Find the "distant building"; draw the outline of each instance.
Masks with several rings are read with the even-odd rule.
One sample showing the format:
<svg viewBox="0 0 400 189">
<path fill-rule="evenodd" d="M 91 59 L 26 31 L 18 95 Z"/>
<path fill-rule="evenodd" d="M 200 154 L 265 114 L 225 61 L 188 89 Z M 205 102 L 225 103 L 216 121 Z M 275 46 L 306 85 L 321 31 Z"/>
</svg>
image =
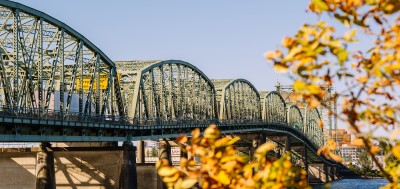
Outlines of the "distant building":
<svg viewBox="0 0 400 189">
<path fill-rule="evenodd" d="M 357 162 L 359 160 L 358 151 L 358 147 L 347 144 L 342 144 L 344 145 L 339 146 L 339 151 L 340 149 L 341 156 L 343 159 L 345 163 L 345 164 L 349 164 L 353 162 Z"/>
<path fill-rule="evenodd" d="M 336 134 L 337 139 L 337 143 L 339 147 L 345 144 L 348 145 L 350 145 L 351 141 L 351 134 L 350 134 L 344 129 L 337 129 L 337 131 L 333 130 L 332 131 L 332 135 L 335 136 Z"/>
</svg>

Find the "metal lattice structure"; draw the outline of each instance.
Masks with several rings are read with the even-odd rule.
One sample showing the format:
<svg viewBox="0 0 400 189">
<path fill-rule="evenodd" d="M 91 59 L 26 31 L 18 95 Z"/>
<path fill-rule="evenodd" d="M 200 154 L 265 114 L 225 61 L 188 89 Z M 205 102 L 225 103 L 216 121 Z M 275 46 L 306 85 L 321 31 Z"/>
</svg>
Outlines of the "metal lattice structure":
<svg viewBox="0 0 400 189">
<path fill-rule="evenodd" d="M 288 113 L 288 117 L 287 115 L 288 120 L 288 124 L 301 131 L 304 132 L 304 120 L 300 110 L 297 106 L 293 105 L 289 106 L 287 111 Z"/>
<path fill-rule="evenodd" d="M 323 128 L 320 128 L 319 123 L 318 123 L 321 119 L 320 113 L 319 113 L 317 109 L 306 109 L 305 112 L 305 116 L 306 118 L 304 124 L 305 131 L 304 132 L 313 142 L 319 146 L 322 146 L 324 143 L 324 137 Z"/>
<path fill-rule="evenodd" d="M 17 3 L 0 0 L 0 141 L 27 141 L 31 142 L 56 141 L 121 141 L 125 140 L 176 137 L 191 130 L 196 127 L 205 128 L 211 123 L 218 125 L 223 132 L 272 132 L 276 134 L 291 134 L 293 138 L 304 143 L 314 151 L 323 144 L 323 129 L 318 127 L 318 123 L 321 118 L 318 110 L 301 109 L 286 102 L 279 91 L 265 92 L 258 92 L 250 82 L 244 79 L 210 80 L 203 72 L 187 62 L 176 60 L 154 61 L 127 61 L 113 62 L 93 44 L 77 32 L 63 23 L 41 12 Z"/>
<path fill-rule="evenodd" d="M 147 119 L 196 119 L 201 120 L 212 119 L 216 119 L 216 114 L 215 93 L 213 83 L 209 80 L 207 76 L 194 66 L 186 62 L 177 60 L 168 60 L 166 61 L 134 61 L 116 62 L 121 76 L 121 84 L 123 91 L 125 102 L 128 107 L 128 114 L 130 118 Z"/>
<path fill-rule="evenodd" d="M 242 79 L 223 79 L 219 80 L 212 80 L 215 86 L 217 94 L 217 100 L 219 112 L 219 120 L 230 119 L 261 119 L 260 95 L 253 85 L 249 81 Z"/>
<path fill-rule="evenodd" d="M 319 111 L 322 121 L 324 128 L 323 127 L 324 133 L 324 140 L 325 142 L 329 139 L 331 138 L 337 141 L 337 136 L 333 136 L 331 131 L 336 131 L 337 129 L 337 117 L 334 115 L 337 114 L 337 104 L 335 96 L 335 91 L 333 87 L 331 86 L 320 86 L 322 90 L 326 90 L 326 94 L 322 100 L 324 105 L 325 106 L 319 106 Z M 276 87 L 278 92 L 285 95 L 286 96 L 285 100 L 287 103 L 291 103 L 289 96 L 294 93 L 292 85 L 280 85 L 280 83 L 277 83 Z M 304 108 L 307 106 L 306 102 L 297 102 L 298 105 L 300 109 Z"/>
<path fill-rule="evenodd" d="M 1 38 L 0 45 L 0 72 L 1 88 L 0 92 L 2 108 L 15 113 L 34 113 L 40 115 L 45 112 L 56 111 L 61 114 L 76 113 L 80 115 L 117 115 L 124 116 L 124 108 L 122 102 L 120 90 L 117 79 L 117 73 L 115 64 L 95 46 L 83 36 L 63 23 L 41 12 L 14 2 L 0 1 L 0 34 Z"/>
<path fill-rule="evenodd" d="M 263 92 L 265 91 L 261 92 L 260 91 L 262 98 L 261 100 L 262 104 L 262 116 L 264 120 L 268 120 L 269 121 L 267 122 L 284 124 L 287 123 L 286 115 L 287 117 L 286 108 L 286 104 L 284 100 L 278 92 L 274 91 L 268 92 Z"/>
</svg>

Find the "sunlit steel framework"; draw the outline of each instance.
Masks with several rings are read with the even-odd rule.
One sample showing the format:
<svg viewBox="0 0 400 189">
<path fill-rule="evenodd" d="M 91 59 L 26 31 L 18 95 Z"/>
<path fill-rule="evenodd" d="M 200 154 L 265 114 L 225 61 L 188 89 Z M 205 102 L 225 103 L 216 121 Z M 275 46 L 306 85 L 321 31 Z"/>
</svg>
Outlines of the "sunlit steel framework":
<svg viewBox="0 0 400 189">
<path fill-rule="evenodd" d="M 268 122 L 285 124 L 287 123 L 287 119 L 286 104 L 285 102 L 279 93 L 275 91 L 267 92 L 263 91 L 261 92 L 260 92 L 262 99 L 261 97 L 262 109 L 262 117 L 264 120 L 268 120 Z"/>
<path fill-rule="evenodd" d="M 297 106 L 293 105 L 291 105 L 290 107 L 289 105 L 287 112 L 288 110 L 288 117 L 287 115 L 288 120 L 288 124 L 291 125 L 297 129 L 304 132 L 306 127 L 304 127 L 303 115 L 302 115 L 300 110 Z"/>
<path fill-rule="evenodd" d="M 249 81 L 242 79 L 216 80 L 211 81 L 204 73 L 189 63 L 177 60 L 155 61 L 123 61 L 114 63 L 89 41 L 67 25 L 43 13 L 20 4 L 8 1 L 0 1 L 0 123 L 0 141 L 113 141 L 130 140 L 134 137 L 176 137 L 184 128 L 185 132 L 195 127 L 206 127 L 210 120 L 217 124 L 222 130 L 257 131 L 290 132 L 303 141 L 311 140 L 316 146 L 321 146 L 323 129 L 318 126 L 320 115 L 316 109 L 300 111 L 300 109 L 287 103 L 277 91 L 259 93 Z M 133 122 L 136 120 L 157 120 L 153 122 Z"/>
<path fill-rule="evenodd" d="M 61 114 L 75 113 L 81 115 L 115 115 L 124 116 L 124 108 L 117 79 L 117 72 L 115 64 L 95 46 L 83 36 L 68 26 L 44 13 L 17 3 L 6 1 L 0 1 L 0 85 L 1 107 L 16 114 L 23 113 L 33 113 L 39 115 L 51 111 L 56 111 Z M 99 86 L 101 82 L 106 84 Z"/>
<path fill-rule="evenodd" d="M 216 119 L 216 110 L 215 93 L 213 83 L 198 69 L 194 66 L 186 62 L 178 60 L 168 60 L 164 61 L 126 61 L 116 62 L 121 78 L 120 78 L 125 103 L 127 107 L 128 116 L 140 119 L 197 119 L 201 120 L 212 119 Z"/>
<path fill-rule="evenodd" d="M 337 116 L 336 118 L 337 110 L 337 102 L 336 100 L 334 87 L 330 86 L 320 86 L 322 90 L 326 90 L 326 94 L 322 100 L 324 104 L 318 107 L 321 118 L 324 131 L 324 139 L 325 143 L 328 139 L 333 138 L 336 142 L 337 140 L 336 132 L 331 132 L 337 130 Z M 284 94 L 288 97 L 284 99 L 287 103 L 291 103 L 290 96 L 290 95 L 294 93 L 292 85 L 282 85 L 278 82 L 275 89 L 280 93 Z M 301 109 L 307 106 L 308 105 L 304 102 L 297 102 L 303 104 L 300 106 L 305 106 L 301 108 Z M 335 133 L 335 135 L 332 134 Z"/>
<path fill-rule="evenodd" d="M 324 144 L 323 137 L 323 128 L 320 128 L 318 123 L 321 118 L 319 113 L 317 109 L 304 108 L 302 112 L 297 106 L 285 101 L 278 91 L 271 91 L 269 92 L 263 91 L 260 92 L 262 107 L 262 119 L 268 123 L 288 125 L 306 134 L 316 144 L 320 146 Z"/>
<path fill-rule="evenodd" d="M 251 119 L 256 120 L 261 118 L 260 96 L 258 92 L 254 86 L 248 81 L 244 79 L 221 79 L 219 80 L 212 80 L 215 86 L 217 94 L 217 100 L 219 113 L 218 114 L 220 120 L 231 119 L 245 119 L 249 120 Z"/>
</svg>

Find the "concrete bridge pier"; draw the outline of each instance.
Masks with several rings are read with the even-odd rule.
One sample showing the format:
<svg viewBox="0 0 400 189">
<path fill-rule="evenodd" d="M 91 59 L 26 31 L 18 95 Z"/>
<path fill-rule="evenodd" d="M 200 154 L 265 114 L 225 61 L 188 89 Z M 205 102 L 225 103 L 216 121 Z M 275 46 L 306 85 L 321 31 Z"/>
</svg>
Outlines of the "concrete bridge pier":
<svg viewBox="0 0 400 189">
<path fill-rule="evenodd" d="M 181 159 L 183 157 L 184 158 L 188 158 L 188 156 L 187 152 L 186 152 L 181 149 L 180 154 Z"/>
<path fill-rule="evenodd" d="M 304 145 L 303 150 L 303 158 L 304 168 L 306 171 L 306 176 L 308 182 L 309 180 L 309 167 L 308 160 L 307 147 L 308 146 Z"/>
<path fill-rule="evenodd" d="M 122 162 L 120 175 L 119 182 L 119 189 L 136 189 L 137 187 L 137 182 L 136 161 L 136 147 L 134 146 L 133 145 L 131 141 L 127 141 L 123 143 L 123 162 Z"/>
<path fill-rule="evenodd" d="M 335 166 L 330 166 L 330 173 L 329 171 L 330 175 L 329 173 L 330 177 L 330 181 L 334 181 L 335 179 Z"/>
<path fill-rule="evenodd" d="M 330 181 L 329 172 L 329 167 L 325 162 L 323 165 L 323 170 L 325 179 L 326 180 L 322 182 L 329 182 Z"/>
<path fill-rule="evenodd" d="M 166 140 L 168 139 L 160 139 L 159 144 L 159 158 L 162 159 L 166 159 L 168 160 L 170 165 L 172 165 L 171 154 L 171 147 L 168 141 Z"/>
<path fill-rule="evenodd" d="M 48 147 L 50 147 L 50 143 L 42 143 L 40 147 L 40 151 L 36 154 L 36 189 L 55 189 L 55 180 L 54 161 L 54 157 L 53 152 L 49 151 Z"/>
<path fill-rule="evenodd" d="M 267 139 L 266 141 L 267 138 L 267 135 L 265 133 L 261 133 L 260 138 L 260 145 L 266 143 Z"/>
<path fill-rule="evenodd" d="M 291 150 L 291 139 L 289 134 L 286 134 L 285 139 L 285 152 L 290 152 Z"/>
<path fill-rule="evenodd" d="M 145 162 L 145 155 L 144 142 L 143 140 L 139 140 L 138 142 L 137 140 L 137 154 L 138 158 L 137 156 L 138 162 L 136 163 L 139 163 L 144 164 Z"/>
</svg>

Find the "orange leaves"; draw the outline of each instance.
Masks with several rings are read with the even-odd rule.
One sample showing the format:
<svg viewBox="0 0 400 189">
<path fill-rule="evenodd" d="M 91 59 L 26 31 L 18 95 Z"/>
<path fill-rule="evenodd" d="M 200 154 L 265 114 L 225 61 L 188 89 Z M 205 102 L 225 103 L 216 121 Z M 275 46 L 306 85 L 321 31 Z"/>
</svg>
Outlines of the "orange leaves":
<svg viewBox="0 0 400 189">
<path fill-rule="evenodd" d="M 336 149 L 336 144 L 334 140 L 330 139 L 329 138 L 326 145 L 319 149 L 318 149 L 317 153 L 320 155 L 321 154 L 328 158 L 329 158 L 337 162 L 341 162 L 344 160 L 339 156 L 334 153 L 334 152 Z"/>
<path fill-rule="evenodd" d="M 360 138 L 356 138 L 352 140 L 351 143 L 353 145 L 359 147 L 363 147 L 364 145 L 364 143 L 362 139 Z"/>
<path fill-rule="evenodd" d="M 373 146 L 371 146 L 370 152 L 373 154 L 375 154 L 381 151 L 379 147 L 375 145 Z"/>
<path fill-rule="evenodd" d="M 266 143 L 257 148 L 254 154 L 254 160 L 249 163 L 244 160 L 243 156 L 238 155 L 238 150 L 232 145 L 237 142 L 241 138 L 227 136 L 222 138 L 216 125 L 212 125 L 204 131 L 204 136 L 200 136 L 200 130 L 197 129 L 192 132 L 192 137 L 190 140 L 185 136 L 178 137 L 177 141 L 184 149 L 188 154 L 189 158 L 181 158 L 180 169 L 170 166 L 165 158 L 156 163 L 158 173 L 169 188 L 190 188 L 197 184 L 202 188 L 307 188 L 307 182 L 306 173 L 301 168 L 293 166 L 289 155 L 285 155 L 275 161 L 272 161 L 266 158 L 268 152 L 274 149 L 276 145 L 272 143 Z M 195 156 L 200 162 L 193 161 Z"/>
</svg>

